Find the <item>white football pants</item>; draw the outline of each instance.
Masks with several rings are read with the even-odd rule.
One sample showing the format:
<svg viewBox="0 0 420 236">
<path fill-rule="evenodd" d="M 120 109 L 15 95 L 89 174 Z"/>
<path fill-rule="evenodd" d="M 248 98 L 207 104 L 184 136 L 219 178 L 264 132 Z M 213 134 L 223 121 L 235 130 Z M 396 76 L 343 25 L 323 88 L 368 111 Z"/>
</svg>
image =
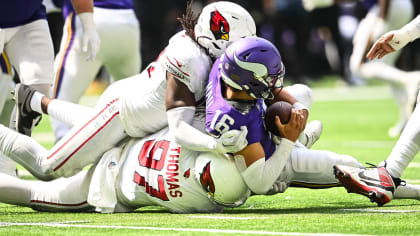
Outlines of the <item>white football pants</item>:
<svg viewBox="0 0 420 236">
<path fill-rule="evenodd" d="M 101 66 L 105 67 L 114 80 L 126 78 L 139 73 L 141 68 L 140 47 L 140 36 L 139 23 L 133 10 L 109 9 L 94 7 L 94 16 L 95 24 L 101 40 L 101 47 L 94 61 L 87 61 L 88 54 L 82 51 L 82 42 L 83 32 L 82 25 L 79 18 L 71 13 L 67 18 L 64 27 L 62 40 L 60 50 L 56 58 L 54 67 L 56 74 L 53 97 L 62 100 L 74 103 L 78 103 L 81 97 L 95 78 Z M 71 127 L 55 119 L 51 119 L 52 126 L 55 133 L 56 139 L 60 139 L 69 131 Z"/>
</svg>

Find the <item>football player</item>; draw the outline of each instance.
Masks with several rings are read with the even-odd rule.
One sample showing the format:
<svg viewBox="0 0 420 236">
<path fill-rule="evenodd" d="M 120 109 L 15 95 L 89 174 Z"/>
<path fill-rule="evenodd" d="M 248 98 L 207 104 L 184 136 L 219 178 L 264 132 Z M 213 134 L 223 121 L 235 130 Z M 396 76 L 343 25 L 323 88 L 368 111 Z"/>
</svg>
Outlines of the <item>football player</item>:
<svg viewBox="0 0 420 236">
<path fill-rule="evenodd" d="M 244 125 L 248 131 L 247 137 L 248 146 L 234 154 L 234 160 L 245 182 L 252 192 L 259 194 L 282 192 L 289 186 L 296 186 L 314 188 L 341 186 L 333 173 L 333 166 L 338 164 L 348 166 L 362 168 L 361 164 L 353 157 L 320 150 L 311 150 L 296 141 L 303 130 L 305 120 L 299 110 L 293 109 L 290 120 L 287 124 L 282 124 L 277 116 L 276 123 L 279 130 L 280 136 L 274 136 L 267 131 L 264 125 L 265 101 L 269 104 L 275 101 L 273 93 L 282 89 L 285 69 L 282 63 L 280 54 L 273 44 L 264 39 L 256 37 L 247 37 L 232 44 L 220 58 L 214 64 L 210 73 L 206 95 L 206 130 L 214 136 L 219 136 L 232 129 L 238 129 Z M 307 107 L 311 105 L 313 98 L 308 87 L 301 85 L 290 89 L 291 94 Z M 420 199 L 420 188 L 410 185 L 402 187 L 397 194 L 399 198 L 409 198 Z"/>
<path fill-rule="evenodd" d="M 376 168 L 366 169 L 362 169 L 337 166 L 337 173 L 345 187 L 353 192 L 368 196 L 373 201 L 381 205 L 385 204 L 396 197 L 395 189 L 400 189 L 401 179 L 402 173 L 420 150 L 420 128 L 419 124 L 420 114 L 420 109 L 418 103 L 415 109 L 401 135 L 399 139 L 388 158 Z M 400 49 L 410 42 L 420 37 L 420 18 L 418 15 L 415 19 L 405 26 L 398 30 L 389 32 L 378 39 L 366 56 L 370 59 L 380 58 L 387 54 Z"/>
<path fill-rule="evenodd" d="M 367 79 L 380 79 L 385 81 L 391 86 L 392 92 L 398 105 L 400 110 L 399 120 L 388 132 L 390 137 L 396 137 L 400 134 L 412 112 L 416 100 L 416 96 L 420 82 L 420 73 L 403 71 L 394 66 L 401 52 L 390 55 L 384 57 L 380 60 L 369 62 L 365 62 L 365 54 L 377 38 L 387 31 L 398 29 L 409 22 L 413 16 L 413 5 L 411 0 L 362 0 L 363 4 L 369 10 L 367 15 L 361 20 L 353 39 L 353 51 L 350 60 L 350 70 L 355 74 Z M 307 10 L 311 10 L 315 8 L 331 6 L 332 4 L 342 2 L 350 2 L 353 0 L 303 0 L 304 5 Z"/>
<path fill-rule="evenodd" d="M 237 170 L 234 162 L 229 157 L 211 152 L 198 153 L 184 148 L 173 142 L 173 137 L 166 128 L 156 133 L 140 140 L 132 139 L 104 153 L 98 163 L 86 170 L 68 178 L 61 178 L 48 182 L 24 180 L 0 173 L 0 202 L 29 207 L 38 210 L 54 212 L 61 211 L 95 211 L 103 213 L 124 212 L 132 212 L 138 208 L 146 206 L 161 206 L 174 213 L 220 212 L 226 207 L 235 207 L 243 204 L 249 195 L 249 190 Z M 200 121 L 199 126 L 204 128 L 204 122 Z"/>
<path fill-rule="evenodd" d="M 3 152 L 26 168 L 39 179 L 48 180 L 63 176 L 72 176 L 88 164 L 96 161 L 103 153 L 126 137 L 142 137 L 155 132 L 169 125 L 177 143 L 190 149 L 201 151 L 215 151 L 221 153 L 234 152 L 243 148 L 246 144 L 245 137 L 246 131 L 231 131 L 218 140 L 199 131 L 190 125 L 196 106 L 204 96 L 205 87 L 213 57 L 221 55 L 230 43 L 246 36 L 255 35 L 255 24 L 250 14 L 239 5 L 229 2 L 214 2 L 204 8 L 197 21 L 193 14 L 190 3 L 182 21 L 185 30 L 178 33 L 171 38 L 169 43 L 156 62 L 151 63 L 141 74 L 115 82 L 106 90 L 93 110 L 85 108 L 79 113 L 78 106 L 58 100 L 50 100 L 42 94 L 22 85 L 17 85 L 15 92 L 16 101 L 19 105 L 17 120 L 17 124 L 25 123 L 37 114 L 43 112 L 59 118 L 65 113 L 78 118 L 73 120 L 76 126 L 48 151 L 32 139 L 27 138 L 0 126 L 0 145 Z M 67 117 L 59 119 L 66 121 Z"/>
<path fill-rule="evenodd" d="M 54 53 L 53 46 L 46 18 L 46 10 L 41 0 L 28 1 L 22 0 L 16 1 L 5 1 L 2 5 L 0 11 L 0 54 L 2 51 L 0 63 L 3 73 L 11 74 L 13 67 L 19 76 L 21 83 L 26 84 L 45 94 L 49 94 L 51 86 L 53 83 L 54 72 L 53 68 L 54 62 Z M 91 53 L 95 53 L 92 46 L 99 44 L 99 41 L 95 40 L 97 34 L 93 22 L 92 13 L 93 9 L 92 5 L 92 1 L 76 0 L 72 0 L 74 6 L 83 26 L 83 34 L 86 38 L 85 45 L 92 47 Z M 7 97 L 2 95 L 9 94 L 10 84 L 10 79 L 2 75 L 1 82 L 0 108 L 4 104 Z M 15 164 L 0 154 L 0 171 L 15 174 Z M 33 124 L 40 119 L 38 115 L 26 123 L 26 134 L 30 135 Z M 10 108 L 6 110 L 0 110 L 3 122 L 6 122 L 11 114 Z M 14 128 L 13 122 L 10 126 Z"/>
<path fill-rule="evenodd" d="M 62 12 L 66 20 L 64 27 L 60 50 L 56 58 L 54 68 L 56 74 L 52 97 L 62 100 L 77 103 L 97 74 L 101 66 L 105 67 L 112 77 L 113 81 L 139 74 L 141 66 L 140 49 L 140 36 L 139 23 L 133 10 L 133 5 L 131 0 L 94 0 L 94 20 L 101 42 L 101 47 L 96 50 L 98 53 L 94 60 L 86 60 L 86 58 L 94 55 L 88 55 L 82 48 L 83 43 L 82 26 L 79 18 L 76 16 L 71 4 L 70 0 L 63 0 Z M 51 123 L 57 140 L 61 139 L 71 128 L 60 122 L 52 119 Z"/>
</svg>

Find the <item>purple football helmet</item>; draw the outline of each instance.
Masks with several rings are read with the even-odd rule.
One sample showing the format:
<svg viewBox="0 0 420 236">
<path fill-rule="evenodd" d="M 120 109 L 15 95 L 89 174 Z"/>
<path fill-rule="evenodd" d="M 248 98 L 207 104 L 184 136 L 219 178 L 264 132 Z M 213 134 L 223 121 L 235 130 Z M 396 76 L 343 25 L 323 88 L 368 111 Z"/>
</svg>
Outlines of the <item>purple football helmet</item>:
<svg viewBox="0 0 420 236">
<path fill-rule="evenodd" d="M 223 81 L 229 86 L 238 90 L 247 92 L 250 96 L 256 99 L 261 98 L 266 99 L 273 98 L 272 90 L 276 88 L 283 88 L 283 78 L 285 73 L 285 69 L 279 52 L 273 44 L 267 40 L 257 37 L 246 37 L 235 42 L 230 45 L 220 59 L 220 70 Z"/>
</svg>

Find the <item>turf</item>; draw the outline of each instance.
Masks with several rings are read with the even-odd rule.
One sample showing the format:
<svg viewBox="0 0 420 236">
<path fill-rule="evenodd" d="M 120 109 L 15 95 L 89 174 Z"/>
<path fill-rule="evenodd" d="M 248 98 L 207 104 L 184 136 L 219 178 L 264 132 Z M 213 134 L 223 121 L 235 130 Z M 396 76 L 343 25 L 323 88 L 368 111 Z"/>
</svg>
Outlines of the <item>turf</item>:
<svg viewBox="0 0 420 236">
<path fill-rule="evenodd" d="M 29 208 L 0 204 L 0 235 L 102 235 L 106 234 L 131 235 L 192 235 L 237 234 L 241 233 L 256 234 L 281 234 L 294 233 L 288 235 L 313 235 L 317 233 L 379 235 L 420 235 L 420 225 L 417 221 L 420 217 L 420 202 L 416 200 L 395 200 L 380 208 L 369 202 L 367 198 L 354 194 L 349 194 L 342 188 L 315 190 L 291 188 L 284 193 L 271 196 L 252 196 L 242 207 L 235 209 L 228 209 L 222 214 L 171 214 L 159 207 L 147 207 L 130 214 L 61 213 L 50 213 L 36 212 Z M 339 153 L 351 154 L 362 162 L 370 162 L 376 164 L 387 157 L 397 139 L 387 137 L 387 129 L 396 122 L 398 110 L 387 89 L 382 87 L 375 87 L 366 92 L 361 88 L 350 89 L 344 98 L 337 98 L 334 94 L 335 88 L 328 90 L 315 90 L 315 95 L 321 99 L 312 106 L 310 118 L 322 120 L 324 124 L 324 133 L 313 149 L 326 149 Z M 91 228 L 77 227 L 19 226 L 1 226 L 5 222 L 66 222 L 73 221 L 66 225 L 85 226 L 95 226 Z M 418 167 L 409 167 L 403 177 L 414 182 L 420 178 Z M 44 119 L 34 133 L 50 132 L 48 119 Z M 96 226 L 119 226 L 155 227 L 157 228 L 101 228 Z M 198 232 L 198 229 L 237 230 L 233 231 Z M 52 145 L 51 141 L 41 143 L 48 147 Z M 171 228 L 183 229 L 177 231 Z"/>
</svg>

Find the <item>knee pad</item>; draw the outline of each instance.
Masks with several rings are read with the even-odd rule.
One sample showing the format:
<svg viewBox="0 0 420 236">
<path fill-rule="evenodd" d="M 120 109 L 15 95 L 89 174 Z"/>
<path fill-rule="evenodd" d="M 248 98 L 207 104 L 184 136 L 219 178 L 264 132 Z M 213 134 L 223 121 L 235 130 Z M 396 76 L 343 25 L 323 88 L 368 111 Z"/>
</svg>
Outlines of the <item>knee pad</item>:
<svg viewBox="0 0 420 236">
<path fill-rule="evenodd" d="M 300 84 L 297 84 L 283 88 L 289 93 L 296 98 L 296 100 L 304 105 L 309 109 L 313 103 L 314 97 L 312 89 L 307 86 L 308 85 Z"/>
</svg>

